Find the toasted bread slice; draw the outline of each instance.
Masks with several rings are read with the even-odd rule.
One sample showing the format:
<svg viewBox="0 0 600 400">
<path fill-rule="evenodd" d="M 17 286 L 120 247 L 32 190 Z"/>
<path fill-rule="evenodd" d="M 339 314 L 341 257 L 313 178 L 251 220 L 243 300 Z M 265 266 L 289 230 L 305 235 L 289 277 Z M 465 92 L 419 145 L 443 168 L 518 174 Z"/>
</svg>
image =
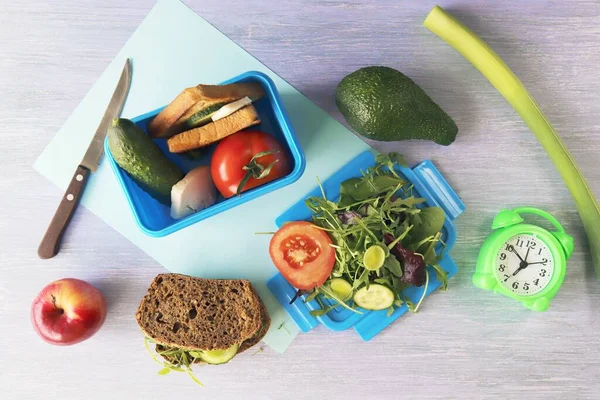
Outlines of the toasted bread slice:
<svg viewBox="0 0 600 400">
<path fill-rule="evenodd" d="M 196 87 L 191 87 L 185 89 L 149 123 L 147 129 L 150 136 L 154 138 L 159 137 L 161 133 L 170 127 L 177 119 L 202 98 L 202 92 Z"/>
<path fill-rule="evenodd" d="M 205 125 L 212 122 L 212 116 L 220 109 L 226 105 L 232 103 L 226 103 L 212 99 L 210 102 L 200 101 L 197 104 L 203 103 L 199 107 L 193 106 L 182 116 L 165 131 L 159 137 L 169 138 L 179 133 Z M 215 104 L 211 102 L 215 100 Z"/>
<path fill-rule="evenodd" d="M 185 128 L 185 122 L 194 115 L 205 109 L 213 106 L 224 105 L 240 99 L 244 97 L 248 97 L 255 100 L 261 98 L 264 94 L 260 83 L 250 82 L 252 83 L 239 83 L 224 85 L 198 85 L 194 87 L 188 88 L 183 91 L 148 124 L 148 131 L 151 137 L 155 138 L 162 137 L 168 137 L 179 132 Z"/>
<path fill-rule="evenodd" d="M 165 347 L 172 347 L 193 350 L 208 350 L 225 349 L 253 338 L 263 325 L 263 307 L 262 302 L 255 292 L 250 282 L 246 280 L 218 280 L 197 278 L 176 274 L 160 274 L 154 279 L 139 306 L 136 315 L 137 322 L 144 334 Z"/>
<path fill-rule="evenodd" d="M 260 119 L 253 105 L 249 105 L 228 116 L 203 126 L 190 130 L 181 133 L 172 137 L 167 140 L 169 151 L 173 153 L 180 153 L 206 146 L 218 141 L 232 134 L 252 126 L 260 124 Z"/>
</svg>

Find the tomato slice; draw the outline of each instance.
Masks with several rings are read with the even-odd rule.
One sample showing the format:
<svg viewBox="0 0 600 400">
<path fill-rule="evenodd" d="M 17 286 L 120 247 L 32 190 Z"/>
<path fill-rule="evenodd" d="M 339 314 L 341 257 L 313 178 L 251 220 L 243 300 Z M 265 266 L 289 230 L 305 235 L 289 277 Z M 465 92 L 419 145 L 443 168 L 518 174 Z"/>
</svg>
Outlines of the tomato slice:
<svg viewBox="0 0 600 400">
<path fill-rule="evenodd" d="M 311 290 L 322 285 L 330 275 L 335 263 L 335 249 L 330 246 L 332 242 L 327 233 L 308 222 L 301 221 L 288 223 L 281 227 L 271 239 L 269 250 L 271 258 L 277 268 L 287 281 L 297 289 L 306 290 Z"/>
</svg>

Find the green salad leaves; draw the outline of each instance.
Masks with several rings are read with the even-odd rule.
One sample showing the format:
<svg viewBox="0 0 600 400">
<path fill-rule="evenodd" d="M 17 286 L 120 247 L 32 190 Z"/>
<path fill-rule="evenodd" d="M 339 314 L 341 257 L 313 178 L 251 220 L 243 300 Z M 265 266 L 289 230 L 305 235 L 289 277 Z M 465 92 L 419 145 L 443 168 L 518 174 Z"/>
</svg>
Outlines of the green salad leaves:
<svg viewBox="0 0 600 400">
<path fill-rule="evenodd" d="M 383 285 L 394 293 L 395 300 L 388 310 L 389 315 L 398 307 L 405 303 L 412 312 L 419 308 L 401 293 L 409 286 L 426 286 L 430 280 L 426 265 L 432 267 L 445 290 L 447 283 L 446 272 L 437 264 L 445 245 L 441 239 L 441 232 L 445 219 L 444 211 L 438 207 L 421 207 L 425 199 L 413 196 L 413 186 L 395 170 L 396 166 L 405 165 L 401 156 L 395 153 L 377 155 L 376 165 L 363 172 L 363 177 L 348 179 L 341 184 L 339 201 L 335 202 L 327 198 L 322 189 L 322 195 L 308 198 L 305 202 L 312 213 L 313 224 L 329 233 L 336 251 L 336 263 L 329 281 L 309 294 L 305 301 L 317 300 L 322 309 L 312 311 L 312 315 L 323 315 L 338 305 L 359 312 L 351 301 L 352 295 L 361 289 L 373 284 Z M 383 262 L 365 266 L 366 260 L 373 256 L 364 254 L 373 246 L 379 246 L 383 251 Z M 333 286 L 329 284 L 335 278 L 345 279 L 351 286 L 351 294 L 336 293 Z M 326 305 L 320 295 L 331 300 L 332 305 Z M 382 255 L 378 248 L 374 253 Z"/>
<path fill-rule="evenodd" d="M 186 373 L 197 385 L 204 386 L 200 380 L 193 374 L 191 366 L 198 359 L 200 359 L 200 354 L 196 351 L 179 348 L 167 348 L 160 346 L 156 350 L 158 355 L 163 357 L 162 361 L 157 358 L 150 348 L 150 346 L 157 343 L 149 337 L 145 337 L 144 340 L 145 347 L 147 351 L 151 356 L 154 361 L 163 367 L 158 372 L 159 375 L 166 375 L 173 371 Z"/>
</svg>

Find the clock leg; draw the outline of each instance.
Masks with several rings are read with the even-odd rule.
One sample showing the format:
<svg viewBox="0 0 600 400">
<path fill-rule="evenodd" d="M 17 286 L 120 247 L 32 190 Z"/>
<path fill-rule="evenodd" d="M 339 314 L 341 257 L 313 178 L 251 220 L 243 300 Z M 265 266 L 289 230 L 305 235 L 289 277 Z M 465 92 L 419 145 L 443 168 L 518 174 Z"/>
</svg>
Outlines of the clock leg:
<svg viewBox="0 0 600 400">
<path fill-rule="evenodd" d="M 494 277 L 490 274 L 480 273 L 475 273 L 473 276 L 473 283 L 476 287 L 487 290 L 492 290 L 494 289 L 496 285 L 496 281 Z"/>
<path fill-rule="evenodd" d="M 533 301 L 524 301 L 523 304 L 528 308 L 535 311 L 542 312 L 547 310 L 550 304 L 550 300 L 545 297 L 540 298 Z"/>
</svg>

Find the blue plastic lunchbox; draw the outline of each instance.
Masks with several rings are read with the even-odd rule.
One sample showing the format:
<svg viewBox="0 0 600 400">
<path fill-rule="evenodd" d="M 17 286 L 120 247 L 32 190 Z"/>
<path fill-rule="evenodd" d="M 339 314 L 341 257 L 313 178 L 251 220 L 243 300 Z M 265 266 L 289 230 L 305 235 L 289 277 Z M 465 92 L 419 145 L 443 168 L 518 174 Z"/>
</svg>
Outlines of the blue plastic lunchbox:
<svg viewBox="0 0 600 400">
<path fill-rule="evenodd" d="M 264 97 L 253 103 L 261 120 L 261 124 L 250 128 L 272 134 L 282 145 L 286 151 L 292 167 L 291 171 L 288 175 L 228 199 L 220 197 L 214 205 L 177 221 L 170 216 L 170 208 L 154 199 L 137 185 L 124 170 L 120 168 L 113 158 L 108 145 L 108 137 L 105 141 L 105 151 L 110 164 L 120 185 L 123 189 L 136 221 L 141 230 L 149 236 L 158 237 L 166 236 L 186 227 L 246 202 L 288 185 L 298 180 L 305 170 L 305 157 L 284 109 L 280 96 L 274 83 L 268 76 L 260 72 L 250 71 L 222 83 L 223 84 L 249 82 L 256 82 L 260 83 L 265 93 Z M 186 173 L 197 166 L 209 164 L 214 145 L 206 151 L 204 155 L 198 159 L 193 159 L 183 155 L 169 153 L 165 139 L 154 139 L 164 154 Z M 133 122 L 146 132 L 147 125 L 164 107 L 155 110 L 132 119 Z"/>
<path fill-rule="evenodd" d="M 334 331 L 342 331 L 353 327 L 363 340 L 370 340 L 385 328 L 408 311 L 406 304 L 396 308 L 390 316 L 386 310 L 374 311 L 359 309 L 359 314 L 338 306 L 324 315 L 316 316 L 311 315 L 311 311 L 322 308 L 316 300 L 306 302 L 306 294 L 292 302 L 298 290 L 288 283 L 282 275 L 278 273 L 267 282 L 267 286 L 302 331 L 306 333 L 320 324 Z M 427 160 L 412 168 L 398 167 L 397 171 L 413 184 L 413 191 L 417 197 L 425 198 L 424 206 L 439 206 L 445 211 L 446 218 L 442 231 L 442 239 L 446 244 L 446 248 L 438 264 L 446 273 L 449 280 L 459 270 L 449 254 L 456 240 L 456 232 L 453 221 L 464 212 L 465 207 L 463 203 L 431 161 Z M 340 195 L 340 184 L 347 179 L 361 176 L 363 171 L 375 165 L 375 155 L 368 151 L 361 154 L 322 183 L 323 190 L 328 199 L 337 200 Z M 321 188 L 317 187 L 307 194 L 276 219 L 276 224 L 280 227 L 288 221 L 310 220 L 312 215 L 305 202 L 306 197 L 321 196 Z M 416 304 L 423 295 L 425 288 L 427 297 L 442 285 L 431 266 L 428 266 L 430 278 L 427 287 L 411 287 L 404 290 L 404 296 Z M 329 299 L 322 299 L 326 306 L 334 305 Z"/>
</svg>

